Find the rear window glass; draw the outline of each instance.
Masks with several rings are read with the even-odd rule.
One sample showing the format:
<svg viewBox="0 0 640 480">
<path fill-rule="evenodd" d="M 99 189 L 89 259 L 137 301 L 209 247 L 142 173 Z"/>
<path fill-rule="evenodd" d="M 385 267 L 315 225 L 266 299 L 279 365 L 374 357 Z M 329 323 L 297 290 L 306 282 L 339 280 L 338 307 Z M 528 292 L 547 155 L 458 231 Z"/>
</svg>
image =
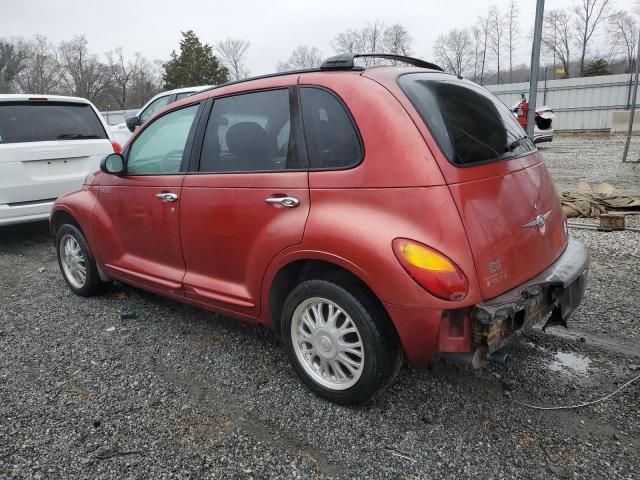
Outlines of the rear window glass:
<svg viewBox="0 0 640 480">
<path fill-rule="evenodd" d="M 450 75 L 429 73 L 425 74 L 407 74 L 400 77 L 398 83 L 419 113 L 442 150 L 449 161 L 458 166 L 469 166 L 499 160 L 513 158 L 535 150 L 535 146 L 519 124 L 511 111 L 494 95 L 470 81 L 460 80 Z"/>
<path fill-rule="evenodd" d="M 47 102 L 30 102 L 0 103 L 0 144 L 45 141 L 95 139 L 104 139 L 108 138 L 101 122 L 89 104 L 56 102 L 45 101 Z"/>
</svg>

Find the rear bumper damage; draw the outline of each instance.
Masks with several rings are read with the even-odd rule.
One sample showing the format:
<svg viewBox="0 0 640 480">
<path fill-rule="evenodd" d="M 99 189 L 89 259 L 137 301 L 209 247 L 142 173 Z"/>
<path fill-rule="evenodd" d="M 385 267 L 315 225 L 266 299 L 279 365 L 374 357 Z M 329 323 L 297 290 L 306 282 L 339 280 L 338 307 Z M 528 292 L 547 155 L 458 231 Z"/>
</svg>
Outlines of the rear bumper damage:
<svg viewBox="0 0 640 480">
<path fill-rule="evenodd" d="M 543 330 L 552 325 L 566 325 L 567 321 L 582 301 L 586 285 L 590 256 L 588 249 L 577 240 L 570 239 L 565 251 L 558 260 L 547 269 L 525 283 L 491 300 L 475 306 L 469 313 L 464 332 L 471 346 L 468 355 L 474 366 L 481 366 L 485 360 L 502 362 L 503 356 L 497 351 L 519 334 L 530 330 L 532 326 L 546 319 Z M 445 358 L 452 355 L 445 353 L 440 353 Z M 460 349 L 455 355 L 459 357 Z"/>
<path fill-rule="evenodd" d="M 477 348 L 486 348 L 487 353 L 491 354 L 503 346 L 516 333 L 528 330 L 535 324 L 549 316 L 543 330 L 548 326 L 558 324 L 566 327 L 566 322 L 581 303 L 585 290 L 590 257 L 588 249 L 577 240 L 570 239 L 567 248 L 558 260 L 547 269 L 524 284 L 488 302 L 476 306 L 471 315 L 473 342 Z"/>
</svg>

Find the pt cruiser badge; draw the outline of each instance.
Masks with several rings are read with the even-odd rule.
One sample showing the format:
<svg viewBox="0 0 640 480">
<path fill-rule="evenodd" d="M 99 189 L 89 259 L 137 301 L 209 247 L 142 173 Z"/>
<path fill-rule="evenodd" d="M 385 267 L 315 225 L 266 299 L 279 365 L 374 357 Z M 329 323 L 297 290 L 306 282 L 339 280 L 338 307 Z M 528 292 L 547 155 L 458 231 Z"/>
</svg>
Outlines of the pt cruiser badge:
<svg viewBox="0 0 640 480">
<path fill-rule="evenodd" d="M 547 219 L 550 215 L 552 211 L 549 211 L 544 214 L 539 215 L 532 221 L 523 225 L 522 224 L 522 228 L 530 228 L 537 227 L 541 236 L 545 234 L 545 224 Z"/>
</svg>

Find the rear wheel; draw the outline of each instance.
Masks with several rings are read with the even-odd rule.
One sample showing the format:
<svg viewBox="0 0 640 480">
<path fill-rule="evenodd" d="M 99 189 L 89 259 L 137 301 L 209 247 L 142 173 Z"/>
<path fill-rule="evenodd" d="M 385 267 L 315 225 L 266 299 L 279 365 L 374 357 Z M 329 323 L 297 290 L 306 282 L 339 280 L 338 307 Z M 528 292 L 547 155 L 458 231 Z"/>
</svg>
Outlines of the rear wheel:
<svg viewBox="0 0 640 480">
<path fill-rule="evenodd" d="M 91 296 L 103 291 L 108 282 L 103 282 L 100 278 L 97 266 L 83 234 L 76 226 L 69 224 L 65 224 L 60 227 L 56 233 L 56 248 L 58 261 L 60 269 L 66 282 L 73 292 L 81 296 Z"/>
<path fill-rule="evenodd" d="M 357 287 L 347 289 L 337 284 L 324 280 L 308 280 L 295 287 L 285 301 L 282 320 L 282 335 L 289 359 L 298 375 L 309 388 L 322 397 L 339 404 L 359 404 L 367 402 L 377 393 L 391 383 L 398 371 L 402 360 L 402 352 L 396 336 L 389 324 L 386 314 L 367 294 Z"/>
</svg>

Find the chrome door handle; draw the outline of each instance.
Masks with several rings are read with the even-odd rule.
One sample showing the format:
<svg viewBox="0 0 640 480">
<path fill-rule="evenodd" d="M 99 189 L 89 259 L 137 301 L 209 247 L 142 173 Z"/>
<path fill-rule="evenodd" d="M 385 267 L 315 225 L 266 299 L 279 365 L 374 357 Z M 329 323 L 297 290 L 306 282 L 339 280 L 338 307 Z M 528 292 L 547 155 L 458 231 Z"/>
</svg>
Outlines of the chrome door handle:
<svg viewBox="0 0 640 480">
<path fill-rule="evenodd" d="M 167 202 L 176 202 L 178 199 L 178 195 L 174 193 L 168 192 L 164 192 L 160 193 L 157 193 L 156 196 L 157 198 Z"/>
<path fill-rule="evenodd" d="M 300 200 L 295 197 L 290 197 L 272 197 L 266 198 L 265 203 L 273 205 L 280 205 L 284 207 L 292 208 L 296 207 L 300 204 Z"/>
</svg>

